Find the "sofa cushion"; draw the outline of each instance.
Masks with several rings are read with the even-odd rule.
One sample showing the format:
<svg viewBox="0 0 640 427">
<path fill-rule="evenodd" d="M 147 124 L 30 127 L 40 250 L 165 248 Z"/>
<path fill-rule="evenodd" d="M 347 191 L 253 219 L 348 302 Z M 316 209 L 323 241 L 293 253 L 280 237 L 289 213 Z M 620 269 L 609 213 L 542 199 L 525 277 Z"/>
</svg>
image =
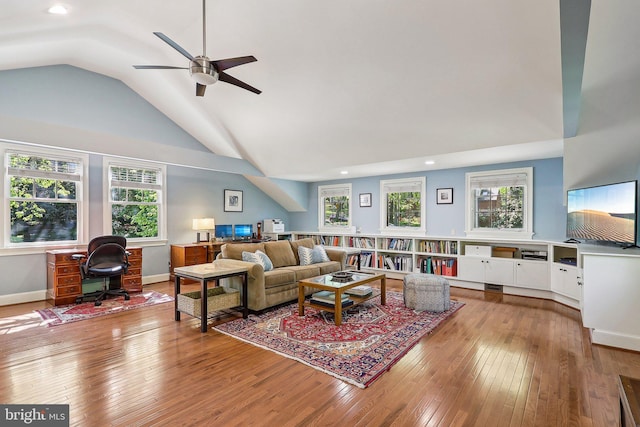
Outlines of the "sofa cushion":
<svg viewBox="0 0 640 427">
<path fill-rule="evenodd" d="M 298 281 L 312 277 L 319 276 L 321 275 L 319 264 L 315 265 L 297 266 L 286 267 L 286 268 L 295 272 L 295 277 L 296 281 Z"/>
<path fill-rule="evenodd" d="M 263 252 L 258 249 L 255 253 L 244 251 L 242 253 L 242 260 L 244 261 L 257 263 L 262 265 L 264 272 L 269 271 L 273 269 L 273 265 L 271 261 L 267 255 Z"/>
<path fill-rule="evenodd" d="M 230 244 L 226 244 L 222 246 L 221 250 L 223 258 L 230 259 L 242 260 L 242 252 L 250 252 L 254 253 L 258 250 L 265 252 L 265 247 L 264 243 L 241 243 L 237 244 L 234 243 Z"/>
<path fill-rule="evenodd" d="M 315 264 L 313 265 L 317 267 L 318 267 L 320 271 L 320 275 L 322 275 L 336 272 L 341 270 L 341 265 L 339 262 L 335 261 L 329 261 L 331 262 L 326 262 Z"/>
<path fill-rule="evenodd" d="M 268 242 L 264 244 L 265 252 L 272 262 L 274 268 L 297 265 L 290 243 L 286 240 Z"/>
<path fill-rule="evenodd" d="M 323 262 L 329 262 L 330 260 L 323 246 L 316 245 L 312 249 L 302 246 L 298 246 L 298 252 L 301 266 L 309 265 L 318 263 Z"/>
<path fill-rule="evenodd" d="M 291 270 L 283 268 L 279 268 L 264 273 L 264 283 L 265 289 L 281 286 L 288 283 L 296 283 L 295 272 Z"/>
<path fill-rule="evenodd" d="M 298 248 L 300 246 L 306 247 L 312 249 L 314 246 L 314 242 L 312 238 L 305 238 L 303 239 L 295 240 L 290 242 L 292 249 L 293 252 L 296 259 L 296 265 L 300 265 L 300 261 L 299 257 Z"/>
</svg>

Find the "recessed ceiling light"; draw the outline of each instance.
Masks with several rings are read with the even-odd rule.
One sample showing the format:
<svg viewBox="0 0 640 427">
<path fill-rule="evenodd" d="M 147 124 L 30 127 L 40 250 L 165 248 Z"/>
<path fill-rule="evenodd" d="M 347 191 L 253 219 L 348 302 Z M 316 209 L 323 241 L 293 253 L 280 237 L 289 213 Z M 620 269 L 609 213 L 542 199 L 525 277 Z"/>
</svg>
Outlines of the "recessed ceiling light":
<svg viewBox="0 0 640 427">
<path fill-rule="evenodd" d="M 343 176 L 344 175 L 348 174 L 348 171 L 344 170 L 340 172 Z"/>
<path fill-rule="evenodd" d="M 435 164 L 435 161 L 431 160 L 428 160 L 426 161 L 425 162 L 426 165 L 431 165 Z"/>
<path fill-rule="evenodd" d="M 68 8 L 63 5 L 57 5 L 51 6 L 48 10 L 49 13 L 59 15 L 66 15 L 68 12 Z"/>
</svg>

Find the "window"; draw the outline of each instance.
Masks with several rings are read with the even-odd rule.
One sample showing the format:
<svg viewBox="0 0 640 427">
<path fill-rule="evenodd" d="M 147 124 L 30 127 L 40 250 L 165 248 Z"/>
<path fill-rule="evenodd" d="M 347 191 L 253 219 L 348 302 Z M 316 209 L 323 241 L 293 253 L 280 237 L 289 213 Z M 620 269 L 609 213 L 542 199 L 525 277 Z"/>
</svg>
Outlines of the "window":
<svg viewBox="0 0 640 427">
<path fill-rule="evenodd" d="M 165 224 L 166 212 L 164 190 L 165 167 L 145 162 L 126 162 L 104 158 L 104 169 L 107 176 L 108 189 L 105 191 L 107 199 L 105 203 L 105 234 L 112 234 L 126 237 L 127 239 L 150 240 L 157 240 L 166 237 Z"/>
<path fill-rule="evenodd" d="M 20 147 L 6 144 L 7 150 L 4 155 L 5 173 L 5 190 L 9 196 L 4 198 L 6 206 L 5 211 L 9 213 L 5 227 L 8 233 L 4 240 L 4 246 L 20 247 L 78 243 L 84 236 L 83 228 L 86 223 L 84 216 L 85 209 L 83 204 L 87 161 L 86 156 L 75 154 L 68 155 L 59 151 L 35 149 L 24 150 Z"/>
<path fill-rule="evenodd" d="M 381 231 L 393 234 L 403 233 L 418 234 L 424 234 L 426 230 L 425 195 L 426 181 L 425 177 L 404 179 L 388 180 L 380 181 L 381 207 Z"/>
<path fill-rule="evenodd" d="M 531 238 L 533 234 L 532 228 L 533 168 L 522 168 L 497 171 L 466 173 L 467 204 L 466 215 L 467 235 L 519 238 Z"/>
<path fill-rule="evenodd" d="M 335 185 L 318 186 L 319 202 L 319 230 L 326 230 L 347 229 L 351 226 L 351 184 L 339 184 Z"/>
</svg>

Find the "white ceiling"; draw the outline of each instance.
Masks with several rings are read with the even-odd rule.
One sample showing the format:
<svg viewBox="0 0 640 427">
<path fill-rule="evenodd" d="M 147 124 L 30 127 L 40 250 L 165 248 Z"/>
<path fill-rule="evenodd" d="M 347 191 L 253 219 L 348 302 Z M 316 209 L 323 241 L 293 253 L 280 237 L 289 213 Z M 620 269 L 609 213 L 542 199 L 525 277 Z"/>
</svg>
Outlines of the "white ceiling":
<svg viewBox="0 0 640 427">
<path fill-rule="evenodd" d="M 467 0 L 327 0 L 319 3 L 306 0 L 207 0 L 207 53 L 213 60 L 253 54 L 259 61 L 228 70 L 229 74 L 264 91 L 260 96 L 222 82 L 209 87 L 204 98 L 196 97 L 194 84 L 185 70 L 134 70 L 133 64 L 188 66 L 186 58 L 151 33 L 161 31 L 195 56 L 202 53 L 202 5 L 200 0 L 169 1 L 145 0 L 65 0 L 71 14 L 61 17 L 46 13 L 53 0 L 2 0 L 0 19 L 0 70 L 67 63 L 121 80 L 216 154 L 247 159 L 268 177 L 308 181 L 344 178 L 339 172 L 346 169 L 351 177 L 376 175 L 508 161 L 562 156 L 563 133 L 563 103 L 559 1 Z M 427 167 L 424 160 L 434 160 L 436 164 Z"/>
</svg>

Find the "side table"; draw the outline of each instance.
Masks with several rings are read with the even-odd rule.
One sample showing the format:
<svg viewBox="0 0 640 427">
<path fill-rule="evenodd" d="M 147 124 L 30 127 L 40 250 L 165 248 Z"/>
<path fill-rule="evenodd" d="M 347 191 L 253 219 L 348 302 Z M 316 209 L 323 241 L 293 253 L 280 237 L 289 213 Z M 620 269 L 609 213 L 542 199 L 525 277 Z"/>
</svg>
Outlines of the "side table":
<svg viewBox="0 0 640 427">
<path fill-rule="evenodd" d="M 175 280 L 175 292 L 174 296 L 175 308 L 175 320 L 180 321 L 180 312 L 178 309 L 178 296 L 180 293 L 180 282 L 181 278 L 191 279 L 200 281 L 201 285 L 201 332 L 207 332 L 207 315 L 208 311 L 207 302 L 207 293 L 208 283 L 211 281 L 215 282 L 215 286 L 219 286 L 219 280 L 230 277 L 239 276 L 242 278 L 242 308 L 243 318 L 248 318 L 248 282 L 247 277 L 248 269 L 245 267 L 222 267 L 214 263 L 201 264 L 174 268 Z"/>
</svg>

